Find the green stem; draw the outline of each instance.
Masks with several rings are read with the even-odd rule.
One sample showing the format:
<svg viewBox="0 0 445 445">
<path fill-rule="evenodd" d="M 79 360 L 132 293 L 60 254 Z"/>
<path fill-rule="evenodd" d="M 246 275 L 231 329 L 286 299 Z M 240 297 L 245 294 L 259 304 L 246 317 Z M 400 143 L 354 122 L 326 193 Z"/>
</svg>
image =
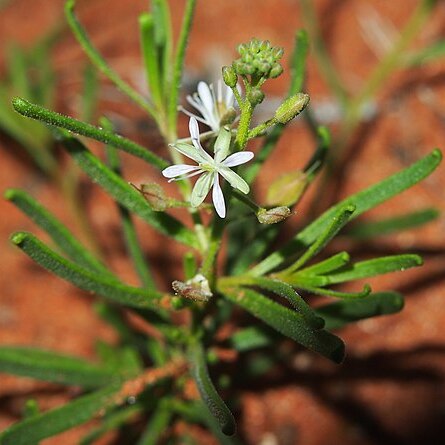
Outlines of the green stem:
<svg viewBox="0 0 445 445">
<path fill-rule="evenodd" d="M 235 141 L 236 151 L 240 151 L 244 149 L 249 139 L 249 132 L 253 111 L 253 107 L 249 101 L 246 98 L 242 103 L 240 120 Z"/>
<path fill-rule="evenodd" d="M 324 41 L 315 10 L 313 0 L 300 0 L 301 11 L 304 23 L 307 25 L 309 33 L 314 49 L 314 54 L 320 67 L 320 72 L 328 86 L 329 86 L 336 96 L 343 106 L 347 101 L 347 92 L 343 86 L 336 69 L 333 64 L 331 59 L 325 46 Z"/>
<path fill-rule="evenodd" d="M 77 40 L 94 65 L 102 72 L 124 93 L 142 108 L 146 111 L 157 121 L 157 115 L 154 109 L 138 92 L 125 82 L 123 80 L 106 62 L 97 50 L 92 44 L 85 31 L 78 20 L 74 12 L 75 0 L 68 0 L 65 4 L 65 12 L 68 23 Z"/>
</svg>

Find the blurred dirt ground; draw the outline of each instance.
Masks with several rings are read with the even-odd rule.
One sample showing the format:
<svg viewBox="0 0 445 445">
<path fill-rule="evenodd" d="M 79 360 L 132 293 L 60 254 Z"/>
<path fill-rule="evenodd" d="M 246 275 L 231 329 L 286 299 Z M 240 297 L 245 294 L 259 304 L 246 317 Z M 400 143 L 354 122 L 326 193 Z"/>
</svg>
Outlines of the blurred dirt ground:
<svg viewBox="0 0 445 445">
<path fill-rule="evenodd" d="M 255 382 L 241 390 L 240 433 L 246 445 L 410 445 L 445 443 L 445 237 L 444 216 L 421 229 L 401 233 L 393 238 L 383 237 L 376 243 L 355 246 L 355 255 L 405 251 L 422 253 L 426 267 L 370 281 L 375 290 L 392 289 L 402 291 L 406 297 L 406 309 L 398 315 L 362 322 L 339 333 L 347 342 L 348 356 L 343 366 L 332 366 L 304 351 L 298 352 L 286 371 L 269 382 Z M 8 238 L 14 230 L 29 230 L 47 238 L 11 205 L 2 200 L 0 204 L 0 344 L 31 345 L 93 359 L 96 338 L 112 342 L 115 334 L 98 320 L 91 308 L 91 298 L 38 267 L 9 243 Z M 437 61 L 424 68 L 394 75 L 379 96 L 376 118 L 361 127 L 337 189 L 332 192 L 339 198 L 365 187 L 397 171 L 429 152 L 434 146 L 445 148 L 445 61 Z M 295 31 L 302 26 L 297 0 L 208 0 L 199 0 L 194 29 L 191 36 L 184 86 L 190 90 L 199 78 L 215 79 L 222 65 L 231 63 L 236 45 L 255 36 L 283 46 L 289 56 Z M 316 1 L 330 50 L 349 91 L 357 92 L 378 58 L 362 37 L 358 18 L 368 17 L 370 6 L 399 30 L 418 2 L 414 0 L 336 1 Z M 137 30 L 137 15 L 146 7 L 147 1 L 79 0 L 79 15 L 95 43 L 113 67 L 137 88 L 144 89 Z M 10 41 L 28 45 L 63 21 L 63 0 L 11 0 L 0 12 L 0 56 Z M 1 134 L 1 190 L 12 187 L 24 188 L 76 230 L 59 192 L 37 175 L 18 146 Z M 0 430 L 19 419 L 26 399 L 36 396 L 42 409 L 58 406 L 74 394 L 68 390 L 27 379 L 2 375 L 0 382 Z M 128 282 L 136 281 L 123 252 L 123 243 L 118 234 L 118 218 L 111 200 L 85 179 L 85 200 L 108 261 Z M 86 58 L 68 31 L 62 34 L 53 56 L 59 84 L 58 110 L 74 115 L 78 109 L 81 74 Z M 145 117 L 105 81 L 101 91 L 100 110 L 110 112 L 124 133 L 162 153 L 163 146 Z M 272 179 L 282 172 L 301 167 L 310 155 L 314 143 L 301 124 L 294 123 L 267 164 L 256 188 L 261 196 Z M 427 180 L 366 216 L 374 219 L 432 206 L 445 211 L 444 193 L 445 178 L 443 165 Z M 138 228 L 158 279 L 166 288 L 178 272 L 180 252 L 177 245 L 168 245 L 150 229 L 138 221 Z M 322 111 L 333 102 L 312 58 L 308 67 L 306 91 L 312 96 L 311 107 Z M 445 6 L 442 2 L 416 42 L 419 47 L 445 34 Z M 136 184 L 151 179 L 160 181 L 160 175 L 125 155 L 125 177 Z M 285 91 L 288 75 L 268 87 L 272 100 L 261 107 L 264 118 Z M 87 427 L 80 427 L 43 443 L 48 444 L 74 444 Z M 287 224 L 288 230 L 295 230 L 310 200 L 310 193 L 295 216 Z M 176 26 L 180 23 L 184 0 L 171 0 Z M 197 428 L 202 443 L 216 443 Z M 161 275 L 167 265 L 173 265 L 171 276 Z M 0 71 L 5 71 L 4 58 L 0 57 Z M 115 443 L 110 435 L 101 444 Z"/>
</svg>

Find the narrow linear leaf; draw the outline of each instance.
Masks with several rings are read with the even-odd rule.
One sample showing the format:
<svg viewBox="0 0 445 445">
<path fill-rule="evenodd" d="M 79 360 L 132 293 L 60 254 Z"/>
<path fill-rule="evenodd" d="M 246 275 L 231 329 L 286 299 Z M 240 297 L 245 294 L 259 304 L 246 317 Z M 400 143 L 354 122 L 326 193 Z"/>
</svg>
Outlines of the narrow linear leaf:
<svg viewBox="0 0 445 445">
<path fill-rule="evenodd" d="M 112 275 L 112 273 L 80 243 L 65 225 L 27 193 L 25 191 L 14 189 L 10 189 L 5 192 L 5 198 L 10 201 L 15 205 L 50 236 L 58 247 L 71 259 L 83 267 L 88 268 L 107 275 Z"/>
<path fill-rule="evenodd" d="M 440 163 L 442 158 L 442 153 L 437 149 L 430 154 L 403 170 L 387 178 L 382 181 L 347 198 L 329 209 L 313 222 L 295 236 L 292 241 L 284 247 L 268 256 L 251 270 L 249 274 L 256 275 L 263 275 L 283 263 L 289 256 L 293 255 L 300 250 L 306 248 L 317 239 L 329 223 L 335 213 L 342 207 L 352 204 L 356 205 L 356 209 L 353 216 L 355 218 L 370 209 L 398 194 L 422 180 L 434 171 Z"/>
<path fill-rule="evenodd" d="M 133 88 L 122 79 L 106 62 L 98 51 L 93 45 L 87 35 L 77 18 L 74 12 L 75 4 L 76 4 L 75 0 L 68 0 L 65 4 L 65 13 L 68 24 L 77 40 L 94 65 L 112 81 L 117 87 L 120 90 L 151 115 L 156 118 L 156 115 L 151 105 Z"/>
<path fill-rule="evenodd" d="M 120 303 L 127 306 L 139 308 L 147 308 L 153 310 L 159 314 L 164 313 L 158 306 L 162 294 L 155 292 L 124 285 L 99 274 L 81 267 L 67 260 L 54 252 L 30 233 L 22 232 L 18 232 L 11 236 L 11 241 L 15 244 L 36 262 L 46 269 L 52 272 L 58 276 L 70 282 L 81 289 L 93 292 L 113 301 Z"/>
<path fill-rule="evenodd" d="M 152 99 L 155 105 L 158 109 L 161 109 L 163 105 L 163 93 L 161 85 L 161 76 L 159 64 L 159 56 L 155 40 L 155 24 L 153 15 L 144 12 L 139 17 L 140 39 L 148 84 Z"/>
<path fill-rule="evenodd" d="M 269 346 L 273 344 L 273 340 L 265 331 L 258 327 L 252 326 L 240 330 L 236 332 L 231 336 L 230 341 L 231 346 L 236 350 L 240 352 L 243 352 L 264 347 Z"/>
<path fill-rule="evenodd" d="M 368 296 L 371 292 L 371 287 L 366 283 L 361 291 L 357 292 L 347 292 L 335 291 L 335 290 L 318 287 L 314 287 L 305 285 L 299 285 L 297 279 L 293 284 L 296 288 L 308 291 L 317 295 L 320 295 L 332 297 L 346 299 L 357 299 L 362 298 Z"/>
<path fill-rule="evenodd" d="M 350 258 L 349 254 L 346 252 L 341 252 L 313 265 L 300 270 L 300 274 L 311 275 L 323 275 L 338 269 L 344 266 L 349 262 Z"/>
<path fill-rule="evenodd" d="M 293 273 L 299 269 L 322 250 L 338 233 L 349 221 L 354 212 L 356 207 L 351 204 L 341 207 L 340 207 L 329 222 L 316 240 L 310 246 L 299 259 L 288 268 L 279 273 L 284 275 Z"/>
<path fill-rule="evenodd" d="M 392 272 L 399 271 L 403 271 L 409 268 L 421 266 L 423 263 L 421 256 L 410 254 L 405 254 L 403 255 L 395 255 L 359 262 L 345 268 L 335 273 L 326 276 L 329 284 L 333 284 L 365 278 Z"/>
<path fill-rule="evenodd" d="M 256 317 L 260 319 L 284 335 L 289 337 L 307 348 L 316 352 L 337 363 L 341 363 L 344 358 L 345 348 L 343 341 L 327 331 L 323 330 L 313 330 L 305 322 L 302 315 L 278 304 L 265 297 L 259 293 L 250 289 L 225 288 L 221 288 L 220 291 L 226 298 L 242 307 Z"/>
<path fill-rule="evenodd" d="M 154 36 L 159 56 L 159 69 L 163 92 L 165 98 L 169 93 L 168 87 L 170 82 L 173 39 L 172 35 L 171 16 L 168 0 L 152 0 L 152 12 L 154 20 Z"/>
<path fill-rule="evenodd" d="M 236 425 L 234 417 L 226 405 L 217 392 L 209 375 L 204 351 L 202 345 L 198 343 L 193 343 L 189 349 L 191 372 L 196 383 L 202 399 L 211 413 L 216 419 L 218 422 L 222 432 L 226 435 L 231 436 L 235 434 L 236 430 Z"/>
<path fill-rule="evenodd" d="M 445 39 L 442 39 L 425 48 L 423 48 L 414 54 L 408 56 L 405 61 L 405 64 L 410 67 L 417 66 L 421 66 L 431 62 L 435 60 L 439 60 L 443 58 L 445 54 Z"/>
<path fill-rule="evenodd" d="M 64 146 L 80 167 L 93 181 L 97 183 L 115 199 L 119 203 L 131 211 L 135 213 L 158 231 L 175 239 L 189 246 L 194 247 L 197 245 L 196 237 L 194 233 L 183 225 L 181 222 L 165 213 L 153 211 L 143 196 L 120 177 L 109 169 L 82 144 L 81 142 L 74 138 L 64 137 L 62 141 Z"/>
<path fill-rule="evenodd" d="M 306 65 L 306 61 L 309 47 L 309 41 L 307 32 L 304 30 L 298 30 L 295 37 L 295 42 L 293 52 L 291 58 L 291 79 L 288 96 L 290 96 L 302 90 L 304 81 Z"/>
<path fill-rule="evenodd" d="M 183 19 L 180 32 L 176 46 L 176 51 L 173 64 L 172 77 L 170 86 L 170 93 L 168 105 L 168 124 L 171 129 L 176 128 L 176 123 L 178 111 L 178 106 L 179 90 L 183 73 L 185 55 L 186 51 L 196 5 L 196 0 L 187 0 L 183 15 Z"/>
<path fill-rule="evenodd" d="M 105 417 L 102 421 L 100 426 L 92 430 L 79 441 L 79 445 L 91 445 L 95 443 L 101 437 L 108 432 L 112 431 L 117 429 L 123 425 L 136 419 L 140 415 L 142 411 L 142 407 L 139 405 L 134 405 L 123 408 L 111 413 Z"/>
<path fill-rule="evenodd" d="M 92 122 L 94 119 L 98 100 L 99 92 L 100 85 L 97 72 L 95 68 L 91 65 L 87 64 L 83 71 L 83 88 L 81 100 L 82 100 L 81 107 L 81 119 L 86 122 Z"/>
<path fill-rule="evenodd" d="M 70 131 L 76 134 L 88 137 L 101 142 L 111 145 L 143 160 L 160 170 L 166 168 L 169 164 L 168 162 L 151 152 L 146 148 L 121 136 L 92 125 L 47 109 L 41 106 L 32 103 L 22 98 L 15 97 L 12 101 L 13 106 L 16 111 L 22 115 L 45 123 L 52 126 L 62 128 Z"/>
<path fill-rule="evenodd" d="M 395 292 L 379 292 L 359 300 L 347 300 L 339 301 L 317 308 L 315 312 L 325 320 L 327 329 L 340 329 L 346 325 L 360 320 L 377 316 L 391 314 L 399 312 L 403 307 L 404 303 L 403 296 Z"/>
<path fill-rule="evenodd" d="M 272 292 L 286 299 L 295 309 L 295 310 L 301 314 L 308 325 L 313 329 L 322 329 L 324 326 L 324 320 L 316 316 L 313 310 L 297 292 L 287 283 L 277 279 L 262 277 L 237 277 L 233 278 L 241 285 L 248 285 L 257 286 L 261 288 Z"/>
<path fill-rule="evenodd" d="M 345 234 L 347 236 L 362 240 L 373 237 L 386 235 L 418 227 L 434 220 L 439 216 L 439 210 L 432 208 L 430 208 L 400 216 L 386 219 L 378 221 L 359 223 L 349 229 Z"/>
<path fill-rule="evenodd" d="M 126 247 L 131 258 L 142 285 L 149 289 L 156 289 L 156 285 L 151 273 L 139 240 L 136 231 L 131 215 L 127 208 L 119 204 L 117 204 L 120 216 Z M 118 152 L 114 147 L 107 145 L 106 149 L 107 163 L 111 170 L 117 175 L 122 177 L 121 170 L 121 166 Z M 105 129 L 112 129 L 112 125 L 110 121 L 104 118 L 100 120 Z"/>
<path fill-rule="evenodd" d="M 96 365 L 89 363 L 82 359 L 68 356 L 57 353 L 26 347 L 0 347 L 0 372 L 29 377 L 52 382 L 70 385 L 77 385 L 86 388 L 91 388 L 103 386 L 109 384 L 118 377 L 108 370 Z"/>
<path fill-rule="evenodd" d="M 73 401 L 59 408 L 54 409 L 32 417 L 13 425 L 0 434 L 0 441 L 1 445 L 29 445 L 43 439 L 53 436 L 86 422 L 108 408 L 114 405 L 114 400 L 120 388 L 120 384 L 114 384 L 90 394 L 80 397 Z"/>
<path fill-rule="evenodd" d="M 168 428 L 172 415 L 173 415 L 170 400 L 166 399 L 162 399 L 156 407 L 149 421 L 145 430 L 136 445 L 155 445 L 159 444 L 162 436 Z"/>
</svg>

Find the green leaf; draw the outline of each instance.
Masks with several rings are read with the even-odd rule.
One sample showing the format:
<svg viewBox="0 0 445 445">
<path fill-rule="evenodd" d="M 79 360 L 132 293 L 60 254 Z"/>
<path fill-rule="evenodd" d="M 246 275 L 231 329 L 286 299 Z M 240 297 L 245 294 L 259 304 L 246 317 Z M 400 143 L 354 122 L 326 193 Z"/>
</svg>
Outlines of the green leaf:
<svg viewBox="0 0 445 445">
<path fill-rule="evenodd" d="M 439 210 L 432 208 L 422 210 L 410 213 L 401 216 L 384 219 L 379 221 L 365 222 L 358 223 L 347 230 L 345 235 L 357 239 L 362 240 L 378 236 L 382 236 L 414 228 L 425 224 L 436 219 L 440 215 Z"/>
<path fill-rule="evenodd" d="M 209 375 L 204 351 L 202 345 L 196 342 L 189 346 L 189 356 L 192 375 L 196 383 L 202 399 L 211 413 L 218 422 L 222 432 L 226 435 L 231 436 L 235 434 L 236 430 L 236 425 L 234 417 L 226 405 L 217 392 Z"/>
<path fill-rule="evenodd" d="M 86 422 L 115 404 L 116 395 L 120 389 L 120 384 L 114 384 L 93 393 L 80 397 L 73 401 L 59 408 L 54 409 L 32 417 L 15 424 L 8 428 L 0 434 L 0 441 L 1 445 L 29 445 L 43 439 L 53 436 Z"/>
<path fill-rule="evenodd" d="M 12 101 L 13 106 L 17 112 L 24 116 L 40 121 L 52 126 L 63 128 L 79 135 L 85 136 L 113 146 L 141 159 L 161 170 L 169 166 L 168 162 L 154 154 L 146 148 L 135 143 L 121 136 L 92 125 L 61 114 L 32 103 L 22 98 L 15 97 Z"/>
<path fill-rule="evenodd" d="M 316 309 L 316 313 L 325 320 L 327 329 L 339 329 L 346 325 L 360 320 L 377 316 L 391 314 L 399 312 L 403 307 L 404 301 L 403 296 L 395 292 L 379 292 L 359 300 L 343 300 L 320 307 Z"/>
<path fill-rule="evenodd" d="M 420 50 L 413 54 L 408 56 L 405 61 L 405 64 L 411 67 L 424 65 L 438 59 L 443 59 L 445 55 L 445 39 L 442 39 Z"/>
<path fill-rule="evenodd" d="M 245 285 L 257 286 L 261 288 L 272 292 L 286 299 L 295 309 L 298 313 L 302 315 L 305 322 L 313 329 L 322 329 L 324 326 L 324 322 L 321 318 L 317 317 L 312 309 L 305 301 L 288 283 L 275 279 L 263 277 L 235 277 L 230 279 L 235 286 L 247 286 Z"/>
<path fill-rule="evenodd" d="M 293 255 L 302 249 L 306 248 L 316 240 L 329 224 L 332 218 L 340 208 L 352 204 L 356 205 L 356 209 L 353 216 L 355 218 L 370 209 L 398 194 L 422 180 L 434 171 L 441 161 L 442 157 L 442 153 L 437 149 L 430 154 L 403 170 L 364 190 L 352 195 L 329 209 L 313 222 L 300 232 L 284 247 L 270 255 L 249 271 L 253 275 L 262 275 L 277 267 L 285 261 L 289 256 Z"/>
<path fill-rule="evenodd" d="M 264 329 L 262 329 L 259 327 L 254 326 L 241 329 L 236 332 L 230 337 L 230 341 L 231 347 L 240 352 L 243 352 L 264 347 L 269 346 L 273 344 L 273 340 L 269 334 L 268 336 Z"/>
<path fill-rule="evenodd" d="M 156 289 L 156 285 L 152 276 L 141 245 L 129 210 L 118 203 L 118 211 L 120 216 L 124 238 L 127 250 L 131 258 L 142 285 L 149 289 Z M 117 175 L 121 177 L 121 168 L 119 156 L 116 149 L 108 144 L 106 150 L 107 162 L 111 170 Z M 107 129 L 112 129 L 112 124 L 108 119 L 102 118 L 100 121 L 102 126 Z"/>
<path fill-rule="evenodd" d="M 234 303 L 242 307 L 256 317 L 260 319 L 284 335 L 289 337 L 304 346 L 328 358 L 336 363 L 341 363 L 345 353 L 343 340 L 324 330 L 314 330 L 310 328 L 304 320 L 302 315 L 278 304 L 260 294 L 250 289 L 225 288 L 221 287 L 220 292 L 227 298 Z"/>
<path fill-rule="evenodd" d="M 140 439 L 137 443 L 137 445 L 156 445 L 160 443 L 162 436 L 168 428 L 172 417 L 172 410 L 170 400 L 165 398 L 160 400 L 153 413 Z"/>
<path fill-rule="evenodd" d="M 158 231 L 192 247 L 197 246 L 196 235 L 179 221 L 166 213 L 153 211 L 143 196 L 120 177 L 109 169 L 96 157 L 79 141 L 73 138 L 63 137 L 62 141 L 64 146 L 80 167 L 93 181 L 97 183 L 115 199 L 119 203 L 130 211 L 135 213 Z"/>
<path fill-rule="evenodd" d="M 170 91 L 168 106 L 168 127 L 175 130 L 177 123 L 178 105 L 179 91 L 181 84 L 184 66 L 185 55 L 186 51 L 196 5 L 196 0 L 187 0 L 183 14 L 183 19 L 179 35 L 176 46 L 176 51 L 172 67 L 173 65 L 171 84 L 169 85 Z"/>
<path fill-rule="evenodd" d="M 403 255 L 396 255 L 378 258 L 355 263 L 327 276 L 327 284 L 335 284 L 369 277 L 397 271 L 403 271 L 409 268 L 421 266 L 423 263 L 422 258 L 417 255 L 409 254 L 405 254 Z"/>
<path fill-rule="evenodd" d="M 114 275 L 78 241 L 65 225 L 59 221 L 56 217 L 24 191 L 15 189 L 10 189 L 5 192 L 5 198 L 14 204 L 51 237 L 59 249 L 63 251 L 66 255 L 78 264 L 85 267 L 107 275 Z"/>
<path fill-rule="evenodd" d="M 291 58 L 291 81 L 289 89 L 288 96 L 289 97 L 296 93 L 301 91 L 303 87 L 306 66 L 306 62 L 309 46 L 309 41 L 307 33 L 305 30 L 299 30 L 296 34 L 295 39 L 295 43 L 293 51 Z"/>
<path fill-rule="evenodd" d="M 338 298 L 347 299 L 355 299 L 362 298 L 368 296 L 371 292 L 371 287 L 367 284 L 365 284 L 362 291 L 356 292 L 346 292 L 336 291 L 331 289 L 327 289 L 319 287 L 315 287 L 305 284 L 301 284 L 297 281 L 290 283 L 294 286 L 299 289 L 305 290 L 314 294 Z"/>
<path fill-rule="evenodd" d="M 118 410 L 107 415 L 102 421 L 100 425 L 92 430 L 79 441 L 79 445 L 91 445 L 97 442 L 98 439 L 108 432 L 116 430 L 127 423 L 136 420 L 140 415 L 142 411 L 142 407 L 139 405 L 132 405 Z"/>
<path fill-rule="evenodd" d="M 288 268 L 279 273 L 278 276 L 291 274 L 299 269 L 322 250 L 338 233 L 350 220 L 356 208 L 354 205 L 350 204 L 339 208 L 319 236 L 310 246 L 299 259 Z"/>
<path fill-rule="evenodd" d="M 148 308 L 159 314 L 165 313 L 158 305 L 162 294 L 154 291 L 150 291 L 125 285 L 109 279 L 109 277 L 81 267 L 69 261 L 57 254 L 46 246 L 33 235 L 25 232 L 18 232 L 11 236 L 11 241 L 20 248 L 38 264 L 81 289 L 96 293 L 108 299 L 130 307 L 143 308 Z"/>
<path fill-rule="evenodd" d="M 77 40 L 94 65 L 112 81 L 117 87 L 137 104 L 155 118 L 157 117 L 152 107 L 138 92 L 124 81 L 106 62 L 98 51 L 92 44 L 85 31 L 78 20 L 74 12 L 75 4 L 75 0 L 67 0 L 65 4 L 65 13 L 68 24 Z"/>
<path fill-rule="evenodd" d="M 155 23 L 152 14 L 144 12 L 139 17 L 140 39 L 148 84 L 152 99 L 158 110 L 162 109 L 163 105 L 163 91 L 161 85 L 161 76 L 159 64 L 159 56 L 155 40 Z"/>
<path fill-rule="evenodd" d="M 117 376 L 110 371 L 99 366 L 87 362 L 79 358 L 71 357 L 57 353 L 26 347 L 0 347 L 0 372 L 16 375 L 30 377 L 41 380 L 70 385 L 76 385 L 88 388 L 100 387 L 111 383 Z"/>
<path fill-rule="evenodd" d="M 88 122 L 92 122 L 94 119 L 97 106 L 100 85 L 97 71 L 91 64 L 87 64 L 83 71 L 83 88 L 81 100 L 82 100 L 81 107 L 81 120 Z"/>
<path fill-rule="evenodd" d="M 346 252 L 340 252 L 320 262 L 300 270 L 300 274 L 311 275 L 323 275 L 338 269 L 344 266 L 349 262 L 350 258 L 349 254 Z"/>
</svg>

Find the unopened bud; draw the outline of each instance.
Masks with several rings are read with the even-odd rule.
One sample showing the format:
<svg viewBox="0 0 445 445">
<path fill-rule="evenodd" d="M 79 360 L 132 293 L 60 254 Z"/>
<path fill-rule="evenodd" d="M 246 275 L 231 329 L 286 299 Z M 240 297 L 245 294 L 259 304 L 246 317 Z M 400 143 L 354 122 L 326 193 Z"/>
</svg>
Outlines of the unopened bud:
<svg viewBox="0 0 445 445">
<path fill-rule="evenodd" d="M 254 89 L 253 89 L 247 94 L 247 98 L 252 105 L 253 106 L 259 105 L 264 99 L 265 96 L 264 93 L 260 90 L 256 88 Z"/>
<path fill-rule="evenodd" d="M 278 223 L 284 220 L 290 216 L 291 212 L 289 208 L 285 206 L 281 206 L 270 209 L 265 209 L 263 208 L 257 211 L 257 217 L 258 221 L 262 224 L 273 224 Z"/>
<path fill-rule="evenodd" d="M 225 84 L 231 88 L 233 88 L 236 86 L 238 78 L 236 73 L 233 67 L 231 66 L 224 66 L 222 69 L 223 81 L 224 79 Z"/>
<path fill-rule="evenodd" d="M 275 78 L 279 77 L 282 73 L 283 71 L 283 67 L 278 63 L 276 63 L 271 69 L 269 75 L 270 78 Z"/>
<path fill-rule="evenodd" d="M 294 118 L 304 110 L 309 103 L 310 99 L 309 95 L 302 93 L 298 93 L 284 101 L 275 112 L 275 120 L 280 123 L 285 124 Z"/>
<path fill-rule="evenodd" d="M 309 181 L 307 176 L 303 171 L 297 170 L 282 175 L 272 183 L 268 190 L 266 201 L 269 206 L 291 206 L 298 202 L 308 187 Z"/>
</svg>

